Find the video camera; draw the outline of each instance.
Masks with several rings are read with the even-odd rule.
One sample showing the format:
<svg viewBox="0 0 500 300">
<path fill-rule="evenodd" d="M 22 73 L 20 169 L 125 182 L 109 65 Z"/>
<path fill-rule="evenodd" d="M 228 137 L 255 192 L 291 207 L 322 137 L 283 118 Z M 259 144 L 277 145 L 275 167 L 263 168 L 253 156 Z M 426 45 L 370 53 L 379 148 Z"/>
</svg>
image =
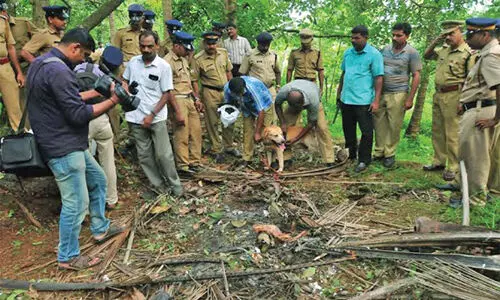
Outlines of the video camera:
<svg viewBox="0 0 500 300">
<path fill-rule="evenodd" d="M 107 98 L 111 97 L 111 90 L 110 92 L 112 81 L 115 85 L 114 91 L 120 100 L 120 103 L 124 111 L 127 112 L 132 111 L 137 109 L 139 105 L 141 100 L 136 96 L 135 96 L 138 92 L 137 87 L 138 83 L 134 81 L 129 85 L 129 90 L 130 94 L 123 88 L 121 80 L 114 75 L 104 63 L 100 63 L 99 68 L 105 75 L 100 77 L 95 83 L 94 88 L 98 92 Z"/>
</svg>

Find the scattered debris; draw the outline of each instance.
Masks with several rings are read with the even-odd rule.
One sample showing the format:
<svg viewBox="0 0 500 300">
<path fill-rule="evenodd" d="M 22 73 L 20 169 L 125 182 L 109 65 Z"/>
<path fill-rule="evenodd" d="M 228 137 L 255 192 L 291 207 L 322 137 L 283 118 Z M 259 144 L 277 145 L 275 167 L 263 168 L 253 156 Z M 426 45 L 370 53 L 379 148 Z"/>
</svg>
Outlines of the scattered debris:
<svg viewBox="0 0 500 300">
<path fill-rule="evenodd" d="M 265 232 L 269 234 L 283 242 L 291 242 L 295 241 L 299 239 L 307 234 L 307 231 L 303 231 L 298 234 L 297 236 L 293 237 L 292 238 L 291 234 L 283 233 L 276 225 L 264 224 L 257 224 L 253 225 L 253 230 L 258 233 L 263 232 Z"/>
</svg>

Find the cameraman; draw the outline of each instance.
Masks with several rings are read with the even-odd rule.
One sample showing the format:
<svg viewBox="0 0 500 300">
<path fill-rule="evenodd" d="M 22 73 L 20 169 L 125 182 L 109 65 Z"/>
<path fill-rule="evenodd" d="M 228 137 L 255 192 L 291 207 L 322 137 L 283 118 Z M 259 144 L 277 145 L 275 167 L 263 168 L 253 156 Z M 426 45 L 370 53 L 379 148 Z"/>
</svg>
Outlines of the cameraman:
<svg viewBox="0 0 500 300">
<path fill-rule="evenodd" d="M 114 155 L 113 132 L 107 112 L 89 122 L 89 134 L 88 139 L 96 141 L 97 147 L 97 152 L 99 163 L 103 169 L 107 179 L 107 188 L 106 207 L 109 209 L 114 209 L 118 203 L 117 182 L 116 168 L 115 164 Z M 77 75 L 77 81 L 79 85 L 80 91 L 85 91 L 92 90 L 96 80 L 105 74 L 99 68 L 97 64 L 85 62 L 76 66 L 74 70 Z M 119 68 L 123 61 L 123 55 L 119 48 L 112 46 L 108 46 L 102 53 L 101 58 L 101 62 L 105 65 L 113 72 Z M 104 98 L 101 96 L 87 100 L 86 103 L 94 104 L 101 102 Z"/>
<path fill-rule="evenodd" d="M 82 28 L 76 28 L 67 32 L 58 45 L 45 54 L 37 58 L 31 65 L 27 75 L 27 82 L 30 122 L 41 153 L 55 177 L 61 196 L 62 206 L 59 223 L 58 263 L 60 268 L 74 270 L 89 268 L 101 262 L 98 257 L 80 256 L 79 239 L 82 222 L 88 208 L 90 212 L 90 230 L 95 242 L 102 242 L 125 230 L 123 225 L 111 224 L 105 216 L 106 186 L 106 178 L 103 171 L 88 150 L 88 125 L 91 119 L 98 117 L 116 105 L 120 100 L 113 91 L 111 97 L 97 104 L 91 105 L 83 101 L 100 95 L 94 91 L 79 93 L 75 74 L 72 70 L 73 66 L 82 62 L 95 49 L 95 43 L 88 31 Z"/>
</svg>

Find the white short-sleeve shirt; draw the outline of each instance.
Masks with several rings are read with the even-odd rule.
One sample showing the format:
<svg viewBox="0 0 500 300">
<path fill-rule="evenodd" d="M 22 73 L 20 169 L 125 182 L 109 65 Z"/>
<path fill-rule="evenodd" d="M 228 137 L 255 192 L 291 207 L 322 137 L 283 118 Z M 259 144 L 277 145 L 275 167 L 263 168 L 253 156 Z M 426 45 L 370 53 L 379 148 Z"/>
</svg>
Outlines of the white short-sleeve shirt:
<svg viewBox="0 0 500 300">
<path fill-rule="evenodd" d="M 139 84 L 137 88 L 138 92 L 136 96 L 141 99 L 140 105 L 136 110 L 125 113 L 125 118 L 127 122 L 138 124 L 143 124 L 143 119 L 152 112 L 162 96 L 163 93 L 174 89 L 173 82 L 172 71 L 170 65 L 164 60 L 158 56 L 148 65 L 145 65 L 141 55 L 132 58 L 128 63 L 123 76 L 130 84 L 135 81 Z M 156 116 L 153 121 L 154 123 L 166 120 L 168 115 L 167 106 L 166 104 L 161 111 Z"/>
</svg>

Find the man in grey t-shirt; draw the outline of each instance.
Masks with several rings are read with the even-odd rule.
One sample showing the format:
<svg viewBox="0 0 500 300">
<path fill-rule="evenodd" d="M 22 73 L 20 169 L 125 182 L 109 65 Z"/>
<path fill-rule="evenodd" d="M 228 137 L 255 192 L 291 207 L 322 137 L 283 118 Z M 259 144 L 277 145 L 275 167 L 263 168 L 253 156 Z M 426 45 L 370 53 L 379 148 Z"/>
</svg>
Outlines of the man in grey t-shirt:
<svg viewBox="0 0 500 300">
<path fill-rule="evenodd" d="M 276 97 L 275 104 L 276 112 L 283 131 L 286 134 L 288 126 L 296 125 L 300 119 L 302 110 L 306 109 L 307 113 L 307 124 L 298 135 L 286 144 L 290 146 L 302 139 L 312 129 L 316 130 L 320 151 L 323 161 L 329 166 L 334 163 L 333 143 L 320 99 L 320 89 L 315 83 L 307 80 L 295 80 L 282 87 Z M 289 106 L 283 112 L 282 105 L 286 100 Z"/>
<path fill-rule="evenodd" d="M 422 68 L 421 60 L 418 51 L 406 42 L 411 33 L 411 25 L 407 23 L 398 23 L 392 27 L 392 45 L 385 46 L 381 51 L 384 61 L 384 71 L 383 90 L 379 108 L 374 114 L 375 140 L 374 160 L 382 160 L 385 167 L 390 168 L 394 166 L 396 149 L 400 139 L 400 133 L 404 118 L 405 111 L 411 109 L 413 105 L 413 100 L 420 81 L 420 72 Z M 409 86 L 410 74 L 412 78 L 411 90 Z"/>
</svg>

